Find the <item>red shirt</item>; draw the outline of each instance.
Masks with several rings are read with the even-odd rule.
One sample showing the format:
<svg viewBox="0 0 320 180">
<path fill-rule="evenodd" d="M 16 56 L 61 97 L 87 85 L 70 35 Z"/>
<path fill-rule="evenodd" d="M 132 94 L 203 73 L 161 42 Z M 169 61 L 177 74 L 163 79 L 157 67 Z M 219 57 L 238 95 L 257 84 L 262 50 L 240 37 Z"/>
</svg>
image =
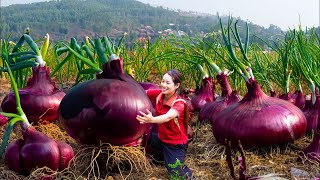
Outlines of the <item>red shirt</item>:
<svg viewBox="0 0 320 180">
<path fill-rule="evenodd" d="M 184 112 L 186 104 L 185 100 L 179 96 L 180 95 L 174 94 L 164 105 L 163 103 L 163 99 L 164 95 L 162 94 L 162 90 L 146 90 L 147 94 L 151 101 L 156 101 L 156 114 L 157 116 L 165 114 L 171 109 L 172 109 L 178 112 L 178 117 L 170 120 L 169 121 L 164 123 L 158 124 L 158 135 L 160 140 L 165 143 L 171 145 L 183 144 L 187 144 L 188 140 L 188 138 L 185 127 L 184 126 Z"/>
</svg>

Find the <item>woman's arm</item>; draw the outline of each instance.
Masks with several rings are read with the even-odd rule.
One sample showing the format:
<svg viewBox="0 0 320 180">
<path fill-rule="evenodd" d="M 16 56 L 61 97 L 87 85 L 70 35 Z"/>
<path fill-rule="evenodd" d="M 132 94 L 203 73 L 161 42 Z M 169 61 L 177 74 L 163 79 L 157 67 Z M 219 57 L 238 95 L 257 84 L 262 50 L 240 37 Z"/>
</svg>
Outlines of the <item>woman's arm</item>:
<svg viewBox="0 0 320 180">
<path fill-rule="evenodd" d="M 146 123 L 155 123 L 159 124 L 167 122 L 176 117 L 180 115 L 179 114 L 176 109 L 171 109 L 165 114 L 157 116 L 153 116 L 151 112 L 147 109 L 147 114 L 140 111 L 141 115 L 137 115 L 137 120 L 140 121 L 141 124 Z"/>
</svg>

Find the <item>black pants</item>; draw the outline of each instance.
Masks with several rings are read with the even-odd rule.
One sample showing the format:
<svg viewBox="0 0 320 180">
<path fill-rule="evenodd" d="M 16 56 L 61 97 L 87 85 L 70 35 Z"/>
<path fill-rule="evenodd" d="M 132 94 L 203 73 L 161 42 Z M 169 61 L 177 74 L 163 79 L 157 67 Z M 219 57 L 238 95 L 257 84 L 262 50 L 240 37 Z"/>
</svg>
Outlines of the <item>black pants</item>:
<svg viewBox="0 0 320 180">
<path fill-rule="evenodd" d="M 190 169 L 186 166 L 183 164 L 185 159 L 185 153 L 186 155 L 188 145 L 186 144 L 170 145 L 163 143 L 160 139 L 159 141 L 158 134 L 156 133 L 152 133 L 151 142 L 151 146 L 152 150 L 158 151 L 162 152 L 164 160 L 165 166 L 168 170 L 169 176 L 177 176 L 181 177 L 190 178 L 192 177 L 192 173 Z M 182 165 L 177 165 L 177 160 L 179 160 Z"/>
</svg>

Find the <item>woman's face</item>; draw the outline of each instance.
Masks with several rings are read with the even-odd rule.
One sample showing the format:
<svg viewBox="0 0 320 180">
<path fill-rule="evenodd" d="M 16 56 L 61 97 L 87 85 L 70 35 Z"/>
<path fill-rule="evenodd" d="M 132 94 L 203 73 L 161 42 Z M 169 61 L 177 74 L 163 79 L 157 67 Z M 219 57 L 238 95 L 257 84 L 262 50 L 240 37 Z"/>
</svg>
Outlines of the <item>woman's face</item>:
<svg viewBox="0 0 320 180">
<path fill-rule="evenodd" d="M 180 84 L 178 83 L 175 85 L 172 78 L 169 74 L 166 73 L 163 77 L 162 81 L 161 82 L 162 93 L 166 95 L 170 95 L 169 96 L 173 95 L 176 91 L 176 89 L 178 89 Z"/>
</svg>

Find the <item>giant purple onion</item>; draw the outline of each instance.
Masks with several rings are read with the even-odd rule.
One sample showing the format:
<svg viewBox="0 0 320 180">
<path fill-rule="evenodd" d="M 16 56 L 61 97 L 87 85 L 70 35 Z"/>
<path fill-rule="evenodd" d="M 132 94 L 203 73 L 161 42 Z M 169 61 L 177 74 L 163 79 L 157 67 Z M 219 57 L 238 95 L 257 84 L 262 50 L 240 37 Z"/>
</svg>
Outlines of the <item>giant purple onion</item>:
<svg viewBox="0 0 320 180">
<path fill-rule="evenodd" d="M 214 118 L 217 114 L 230 105 L 236 102 L 240 101 L 237 91 L 232 91 L 232 90 L 229 83 L 227 79 L 227 75 L 225 73 L 221 73 L 216 76 L 222 92 L 220 97 L 219 97 L 214 101 L 208 103 L 203 106 L 200 111 L 198 115 L 198 118 L 199 122 L 208 122 L 212 124 Z"/>
<path fill-rule="evenodd" d="M 10 169 L 18 173 L 28 174 L 34 169 L 44 167 L 48 167 L 53 170 L 62 170 L 69 166 L 68 165 L 69 161 L 74 157 L 74 153 L 72 147 L 66 143 L 62 142 L 57 142 L 53 140 L 46 135 L 36 130 L 32 127 L 27 128 L 29 129 L 23 131 L 23 139 L 19 139 L 14 141 L 10 143 L 6 149 L 5 154 L 5 160 L 9 168 Z"/>
<path fill-rule="evenodd" d="M 33 75 L 28 81 L 26 87 L 19 89 L 19 93 L 21 101 L 21 105 L 27 117 L 30 122 L 37 123 L 46 124 L 58 119 L 58 108 L 61 101 L 65 94 L 64 92 L 59 90 L 55 87 L 55 83 L 49 78 L 50 72 L 48 67 L 40 65 L 32 68 Z M 1 107 L 4 112 L 13 113 L 17 113 L 16 108 L 16 103 L 13 91 L 12 91 L 2 100 Z"/>
<path fill-rule="evenodd" d="M 201 87 L 199 88 L 191 98 L 191 102 L 194 110 L 195 112 L 199 112 L 202 107 L 207 103 L 213 101 L 214 101 L 217 96 L 217 95 L 214 88 L 213 81 L 211 77 L 206 77 L 202 79 Z"/>
<path fill-rule="evenodd" d="M 144 124 L 140 124 L 136 119 L 137 114 L 141 111 L 145 112 L 146 109 L 153 110 L 153 107 L 148 97 L 143 89 L 131 76 L 122 73 L 121 69 L 123 68 L 120 63 L 121 59 L 113 59 L 103 66 L 103 73 L 99 75 L 97 79 L 81 83 L 73 87 L 62 100 L 59 108 L 60 120 L 63 126 L 69 135 L 82 143 L 91 144 L 109 143 L 113 145 L 134 145 L 139 144 L 143 133 L 147 131 L 148 126 Z"/>
<path fill-rule="evenodd" d="M 213 133 L 218 142 L 223 143 L 227 139 L 231 141 L 234 147 L 240 139 L 243 147 L 257 147 L 266 146 L 288 142 L 298 139 L 305 134 L 307 125 L 305 117 L 301 110 L 291 103 L 280 99 L 267 96 L 260 88 L 260 87 L 254 79 L 250 78 L 246 83 L 248 91 L 245 97 L 241 101 L 230 106 L 219 113 L 212 124 Z"/>
</svg>

